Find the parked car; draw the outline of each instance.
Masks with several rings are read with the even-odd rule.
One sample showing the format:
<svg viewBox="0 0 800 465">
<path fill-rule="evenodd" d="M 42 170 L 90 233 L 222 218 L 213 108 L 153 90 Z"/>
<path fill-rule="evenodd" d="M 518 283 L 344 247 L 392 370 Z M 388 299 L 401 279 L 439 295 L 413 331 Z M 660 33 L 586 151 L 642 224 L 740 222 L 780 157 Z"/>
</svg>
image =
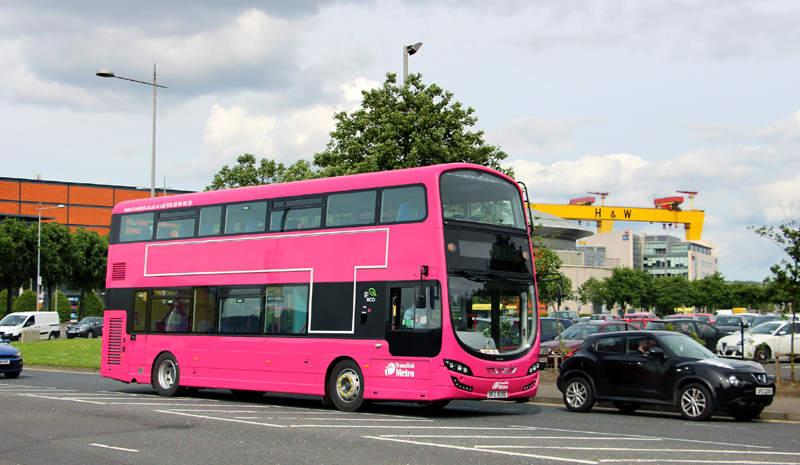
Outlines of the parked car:
<svg viewBox="0 0 800 465">
<path fill-rule="evenodd" d="M 686 335 L 669 331 L 629 331 L 590 335 L 582 346 L 562 364 L 556 385 L 562 393 L 565 405 L 572 412 L 588 412 L 596 401 L 613 401 L 616 408 L 625 413 L 633 413 L 644 403 L 676 406 L 684 418 L 690 420 L 707 420 L 717 411 L 728 412 L 735 420 L 748 421 L 758 417 L 763 409 L 772 403 L 775 392 L 774 378 L 767 375 L 763 367 L 755 362 L 721 359 Z"/>
<path fill-rule="evenodd" d="M 616 317 L 612 315 L 608 314 L 595 314 L 590 316 L 590 320 L 593 321 L 612 321 L 616 319 Z"/>
<path fill-rule="evenodd" d="M 540 342 L 549 341 L 557 337 L 558 333 L 562 332 L 568 327 L 572 326 L 571 320 L 563 319 L 558 319 L 558 328 L 556 325 L 556 318 L 540 318 L 541 334 Z"/>
<path fill-rule="evenodd" d="M 16 348 L 12 346 L 4 339 L 0 338 L 0 373 L 4 374 L 6 378 L 17 378 L 23 370 L 23 360 L 21 352 Z"/>
<path fill-rule="evenodd" d="M 562 332 L 560 344 L 558 338 L 545 342 L 541 342 L 540 347 L 540 356 L 539 361 L 540 365 L 554 366 L 560 351 L 563 358 L 567 358 L 576 348 L 580 346 L 587 337 L 592 334 L 605 332 L 622 331 L 629 329 L 641 329 L 627 324 L 623 321 L 615 322 L 595 321 L 591 321 L 587 323 L 579 323 L 568 328 Z"/>
<path fill-rule="evenodd" d="M 764 315 L 759 315 L 754 318 L 750 326 L 755 327 L 760 325 L 766 322 L 779 321 L 782 319 L 781 316 L 773 314 L 766 314 Z"/>
<path fill-rule="evenodd" d="M 59 316 L 57 312 L 53 312 L 33 311 L 34 312 L 17 312 L 6 315 L 0 322 L 0 335 L 7 340 L 12 341 L 19 340 L 22 336 L 22 331 L 32 330 L 37 332 L 40 339 L 56 339 L 60 337 L 61 331 Z"/>
<path fill-rule="evenodd" d="M 671 325 L 674 330 L 685 334 L 694 333 L 700 338 L 707 349 L 711 351 L 715 351 L 719 340 L 724 337 L 729 335 L 729 332 L 722 331 L 713 325 L 698 320 L 690 319 L 678 319 L 674 320 L 657 320 L 648 322 L 644 328 L 647 330 L 667 330 L 667 325 Z"/>
<path fill-rule="evenodd" d="M 561 319 L 565 319 L 570 320 L 573 324 L 579 322 L 581 318 L 577 311 L 557 311 L 548 315 L 548 318 L 555 318 L 556 316 Z"/>
<path fill-rule="evenodd" d="M 751 358 L 757 362 L 762 363 L 767 363 L 775 357 L 787 357 L 794 353 L 796 357 L 800 350 L 800 322 L 791 323 L 787 322 L 782 323 L 777 328 L 773 329 L 769 326 L 762 330 L 758 330 L 764 326 L 776 324 L 772 322 L 755 327 L 753 333 L 745 334 L 744 341 L 744 355 L 747 360 Z M 792 333 L 792 326 L 794 326 L 794 336 Z"/>
<path fill-rule="evenodd" d="M 66 327 L 66 336 L 70 339 L 76 337 L 80 337 L 93 338 L 102 336 L 103 328 L 103 317 L 85 317 L 80 321 Z"/>
<path fill-rule="evenodd" d="M 634 313 L 628 313 L 623 316 L 622 319 L 658 319 L 658 317 L 655 313 L 649 312 L 638 312 Z"/>
<path fill-rule="evenodd" d="M 735 314 L 737 315 L 719 315 L 715 321 L 714 325 L 719 329 L 730 333 L 735 332 L 739 332 L 742 328 L 747 329 L 755 318 L 755 315 Z"/>
<path fill-rule="evenodd" d="M 765 335 L 774 333 L 779 328 L 785 324 L 785 322 L 776 321 L 774 322 L 767 322 L 756 326 L 752 326 L 745 331 L 744 334 L 738 331 L 722 338 L 717 342 L 716 353 L 719 356 L 724 357 L 743 358 L 742 345 L 742 341 L 747 338 L 748 334 L 756 333 Z"/>
</svg>

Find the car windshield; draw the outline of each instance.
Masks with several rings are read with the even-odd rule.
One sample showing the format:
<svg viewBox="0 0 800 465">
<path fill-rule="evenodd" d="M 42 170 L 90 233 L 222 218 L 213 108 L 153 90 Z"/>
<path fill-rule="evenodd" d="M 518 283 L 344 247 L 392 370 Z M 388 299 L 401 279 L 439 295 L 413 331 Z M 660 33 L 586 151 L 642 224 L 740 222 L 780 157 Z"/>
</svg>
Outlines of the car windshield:
<svg viewBox="0 0 800 465">
<path fill-rule="evenodd" d="M 558 332 L 556 328 L 556 320 L 552 320 L 542 319 L 540 321 L 542 334 L 555 334 Z M 559 321 L 559 326 L 562 331 L 563 329 L 563 325 Z"/>
<path fill-rule="evenodd" d="M 647 323 L 644 329 L 649 330 L 662 330 L 666 329 L 666 327 L 667 323 L 655 321 L 652 321 Z"/>
<path fill-rule="evenodd" d="M 716 355 L 689 337 L 682 334 L 677 333 L 675 334 L 667 334 L 660 337 L 662 343 L 672 352 L 677 356 L 686 358 L 699 359 L 717 359 Z"/>
<path fill-rule="evenodd" d="M 0 326 L 17 326 L 22 324 L 26 321 L 26 316 L 9 314 L 0 321 Z"/>
<path fill-rule="evenodd" d="M 752 334 L 771 334 L 783 324 L 779 322 L 768 322 L 751 328 L 748 332 Z"/>
<path fill-rule="evenodd" d="M 89 325 L 94 323 L 94 318 L 90 317 L 86 317 L 82 319 L 78 324 L 83 325 Z"/>
<path fill-rule="evenodd" d="M 758 326 L 763 324 L 767 322 L 779 320 L 780 318 L 776 316 L 758 316 L 752 321 L 752 325 L 750 326 Z"/>
<path fill-rule="evenodd" d="M 587 339 L 589 335 L 593 334 L 599 331 L 601 325 L 587 324 L 577 324 L 579 325 L 574 325 L 566 329 L 561 335 L 562 339 L 578 339 L 583 340 Z"/>
<path fill-rule="evenodd" d="M 739 325 L 742 323 L 742 319 L 739 317 L 734 317 L 729 316 L 725 317 L 718 317 L 714 325 L 721 326 Z"/>
</svg>

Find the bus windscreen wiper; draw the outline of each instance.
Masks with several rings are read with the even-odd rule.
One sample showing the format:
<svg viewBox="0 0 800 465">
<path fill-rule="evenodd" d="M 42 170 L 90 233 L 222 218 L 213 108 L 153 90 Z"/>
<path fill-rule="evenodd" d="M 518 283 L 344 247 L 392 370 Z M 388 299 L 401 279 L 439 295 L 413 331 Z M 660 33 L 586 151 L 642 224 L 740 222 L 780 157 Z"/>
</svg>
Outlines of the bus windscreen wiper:
<svg viewBox="0 0 800 465">
<path fill-rule="evenodd" d="M 479 277 L 463 270 L 459 270 L 452 273 L 461 276 L 476 282 L 485 282 L 489 281 L 488 279 L 481 277 Z"/>
</svg>

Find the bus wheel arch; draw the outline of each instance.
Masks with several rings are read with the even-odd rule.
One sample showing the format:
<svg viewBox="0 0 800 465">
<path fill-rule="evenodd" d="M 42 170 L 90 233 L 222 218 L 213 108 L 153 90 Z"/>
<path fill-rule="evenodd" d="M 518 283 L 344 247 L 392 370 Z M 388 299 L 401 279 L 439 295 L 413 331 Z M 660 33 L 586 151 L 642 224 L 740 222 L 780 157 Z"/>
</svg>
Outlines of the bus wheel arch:
<svg viewBox="0 0 800 465">
<path fill-rule="evenodd" d="M 326 378 L 326 389 L 324 403 L 332 402 L 337 409 L 350 412 L 359 410 L 366 406 L 367 403 L 364 398 L 365 388 L 365 379 L 362 370 L 356 361 L 350 358 L 343 357 L 333 361 L 329 368 Z"/>
<path fill-rule="evenodd" d="M 158 394 L 164 397 L 171 397 L 181 394 L 181 389 L 179 384 L 180 380 L 180 369 L 177 360 L 173 354 L 169 352 L 162 352 L 155 360 L 151 373 L 151 384 Z"/>
</svg>

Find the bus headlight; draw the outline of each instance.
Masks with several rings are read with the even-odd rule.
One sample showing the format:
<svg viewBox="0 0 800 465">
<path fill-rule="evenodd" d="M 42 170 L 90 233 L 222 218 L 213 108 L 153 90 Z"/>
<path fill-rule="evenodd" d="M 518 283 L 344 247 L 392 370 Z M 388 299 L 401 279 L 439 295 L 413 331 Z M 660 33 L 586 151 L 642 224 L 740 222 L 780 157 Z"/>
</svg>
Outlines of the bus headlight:
<svg viewBox="0 0 800 465">
<path fill-rule="evenodd" d="M 466 365 L 462 363 L 457 361 L 449 360 L 445 359 L 443 361 L 446 368 L 451 371 L 461 374 L 472 376 L 473 374 L 470 368 Z"/>
<path fill-rule="evenodd" d="M 535 373 L 539 370 L 539 364 L 540 363 L 536 362 L 528 369 L 527 375 L 531 375 Z"/>
</svg>

